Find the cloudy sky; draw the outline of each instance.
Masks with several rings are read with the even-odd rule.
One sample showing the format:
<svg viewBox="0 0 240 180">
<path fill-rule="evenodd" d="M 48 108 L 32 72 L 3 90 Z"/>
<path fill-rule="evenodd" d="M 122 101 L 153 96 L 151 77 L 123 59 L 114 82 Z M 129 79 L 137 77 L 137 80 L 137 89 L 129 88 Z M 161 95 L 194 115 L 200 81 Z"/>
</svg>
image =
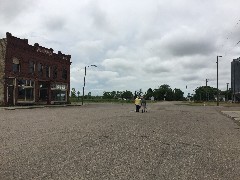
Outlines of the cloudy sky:
<svg viewBox="0 0 240 180">
<path fill-rule="evenodd" d="M 149 88 L 155 89 L 163 84 L 167 84 L 173 88 L 179 88 L 186 93 L 192 93 L 196 87 L 205 86 L 205 80 L 209 79 L 208 85 L 216 88 L 216 63 L 217 55 L 224 56 L 219 61 L 219 86 L 221 90 L 226 90 L 226 83 L 230 83 L 230 64 L 233 59 L 240 57 L 240 16 L 240 1 L 232 0 L 118 0 L 40 0 L 36 1 L 30 0 L 0 0 L 0 38 L 4 38 L 9 31 L 14 36 L 28 39 L 30 44 L 39 43 L 42 47 L 53 48 L 55 52 L 61 51 L 72 56 L 71 75 L 71 86 L 82 93 L 84 66 L 94 65 L 98 67 L 87 67 L 86 88 L 86 93 L 90 92 L 94 95 L 102 95 L 103 91 L 129 90 L 133 92 L 140 89 L 145 92 Z"/>
</svg>

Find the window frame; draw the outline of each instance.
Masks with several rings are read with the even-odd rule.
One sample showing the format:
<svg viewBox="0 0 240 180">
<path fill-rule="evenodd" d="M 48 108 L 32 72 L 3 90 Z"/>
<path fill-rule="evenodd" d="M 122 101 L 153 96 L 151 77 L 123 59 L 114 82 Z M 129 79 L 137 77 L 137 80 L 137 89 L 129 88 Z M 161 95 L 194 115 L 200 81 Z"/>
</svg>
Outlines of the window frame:
<svg viewBox="0 0 240 180">
<path fill-rule="evenodd" d="M 29 69 L 28 67 L 29 74 L 34 74 L 35 72 L 35 63 L 36 65 L 35 61 L 30 60 L 29 63 Z M 31 64 L 32 62 L 32 66 Z"/>
</svg>

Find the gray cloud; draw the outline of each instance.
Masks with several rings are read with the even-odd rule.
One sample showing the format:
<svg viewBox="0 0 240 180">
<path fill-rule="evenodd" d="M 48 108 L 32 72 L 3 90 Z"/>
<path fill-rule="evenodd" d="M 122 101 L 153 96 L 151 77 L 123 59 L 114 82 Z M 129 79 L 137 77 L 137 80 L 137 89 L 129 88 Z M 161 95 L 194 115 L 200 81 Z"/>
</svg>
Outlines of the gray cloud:
<svg viewBox="0 0 240 180">
<path fill-rule="evenodd" d="M 6 23 L 11 23 L 11 21 L 12 21 L 23 13 L 27 12 L 34 3 L 34 1 L 28 0 L 20 0 L 22 1 L 16 0 L 10 0 L 12 1 L 6 0 L 1 0 L 0 3 L 0 19 Z"/>
<path fill-rule="evenodd" d="M 28 38 L 32 45 L 36 42 L 46 47 L 72 55 L 71 80 L 71 86 L 81 91 L 83 80 L 83 67 L 90 64 L 98 64 L 97 69 L 88 69 L 87 82 L 87 90 L 95 90 L 99 91 L 125 89 L 134 91 L 141 88 L 145 91 L 150 87 L 155 88 L 164 83 L 168 84 L 174 87 L 181 88 L 187 93 L 198 86 L 203 85 L 206 78 L 210 79 L 209 84 L 216 87 L 216 55 L 224 56 L 219 60 L 219 87 L 225 89 L 226 82 L 230 80 L 230 63 L 232 59 L 240 56 L 240 45 L 234 46 L 240 40 L 239 11 L 240 2 L 233 0 L 214 0 L 210 1 L 204 0 L 174 0 L 170 3 L 166 0 L 157 1 L 153 0 L 125 0 L 119 1 L 101 0 L 83 1 L 71 0 L 67 1 L 61 0 L 52 0 L 47 3 L 43 0 L 36 1 L 26 0 L 1 0 L 0 5 L 0 22 L 1 28 L 0 32 L 1 38 L 5 36 L 6 31 L 10 31 L 14 35 L 23 38 Z M 188 84 L 188 89 L 184 88 Z"/>
<path fill-rule="evenodd" d="M 162 39 L 163 47 L 171 54 L 175 56 L 182 56 L 201 55 L 207 55 L 215 50 L 215 45 L 213 39 L 214 38 L 210 36 L 210 34 L 200 32 L 196 29 L 190 29 L 186 27 L 184 27 L 177 30 L 178 31 L 171 32 L 167 34 Z"/>
<path fill-rule="evenodd" d="M 66 25 L 66 19 L 61 17 L 50 17 L 49 19 L 48 17 L 46 21 L 44 21 L 44 25 L 45 24 L 47 29 L 50 31 L 63 31 Z"/>
<path fill-rule="evenodd" d="M 191 81 L 195 81 L 199 79 L 200 77 L 196 75 L 192 74 L 187 74 L 182 77 L 180 78 L 184 81 L 188 81 L 187 82 Z"/>
<path fill-rule="evenodd" d="M 165 73 L 169 73 L 173 70 L 174 66 L 174 64 L 170 61 L 166 61 L 158 57 L 151 57 L 153 58 L 149 58 L 144 61 L 143 65 L 142 69 L 143 67 L 143 72 L 146 72 L 146 74 L 152 74 L 150 75 L 156 74 L 154 75 Z"/>
<path fill-rule="evenodd" d="M 180 42 L 177 42 L 168 44 L 167 48 L 169 48 L 172 54 L 176 56 L 186 56 L 200 54 L 206 54 L 204 55 L 211 53 L 214 49 L 214 48 L 210 42 L 206 41 L 201 41 L 193 39 L 187 39 Z"/>
<path fill-rule="evenodd" d="M 98 3 L 94 2 L 93 2 L 89 4 L 89 14 L 92 20 L 92 25 L 95 26 L 96 29 L 101 30 L 108 30 L 108 28 L 110 24 L 109 20 L 108 22 L 108 17 L 105 11 L 102 10 L 101 7 L 99 7 Z"/>
<path fill-rule="evenodd" d="M 209 67 L 211 62 L 205 57 L 207 56 L 200 56 L 197 55 L 189 57 L 184 57 L 180 59 L 179 60 L 179 68 L 182 67 L 184 71 L 190 70 L 190 71 L 204 69 Z"/>
</svg>

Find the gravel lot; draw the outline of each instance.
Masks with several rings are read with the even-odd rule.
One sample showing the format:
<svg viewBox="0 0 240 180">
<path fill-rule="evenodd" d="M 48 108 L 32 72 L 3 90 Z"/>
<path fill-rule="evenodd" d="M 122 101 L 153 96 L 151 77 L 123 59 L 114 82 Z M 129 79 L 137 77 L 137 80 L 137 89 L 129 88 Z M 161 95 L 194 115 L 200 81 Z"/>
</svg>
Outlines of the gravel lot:
<svg viewBox="0 0 240 180">
<path fill-rule="evenodd" d="M 109 179 L 134 179 L 138 180 L 171 179 L 224 179 L 240 179 L 240 127 L 230 119 L 220 113 L 221 107 L 217 107 L 174 105 L 174 101 L 149 104 L 147 113 L 134 113 L 135 106 L 131 104 L 90 104 L 82 106 L 47 108 L 7 110 L 0 109 L 0 180 L 17 179 L 67 179 L 94 179 L 98 180 Z"/>
</svg>

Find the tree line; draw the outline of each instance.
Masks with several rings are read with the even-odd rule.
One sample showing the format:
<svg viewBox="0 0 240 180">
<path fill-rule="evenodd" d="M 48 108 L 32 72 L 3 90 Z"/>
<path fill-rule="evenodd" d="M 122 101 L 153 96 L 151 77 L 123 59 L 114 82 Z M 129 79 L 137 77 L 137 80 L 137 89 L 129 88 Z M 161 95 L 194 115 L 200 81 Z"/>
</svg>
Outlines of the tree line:
<svg viewBox="0 0 240 180">
<path fill-rule="evenodd" d="M 160 100 L 173 101 L 180 101 L 185 100 L 183 91 L 177 88 L 173 89 L 168 85 L 166 84 L 164 84 L 154 89 L 150 88 L 146 91 L 148 92 L 142 92 L 142 89 L 132 92 L 128 90 L 122 91 L 112 91 L 110 92 L 104 91 L 102 96 L 99 97 L 93 96 L 92 97 L 90 92 L 86 95 L 83 97 L 86 99 L 92 99 L 96 98 L 109 99 L 129 100 L 131 100 L 137 97 L 135 96 L 144 96 L 147 100 L 152 99 L 162 101 Z M 80 92 L 78 91 L 76 92 L 75 88 L 72 88 L 71 93 L 71 98 L 80 98 Z"/>
<path fill-rule="evenodd" d="M 216 100 L 217 92 L 217 88 L 212 87 L 208 86 L 201 86 L 196 88 L 191 96 L 191 99 L 195 101 L 214 101 Z M 223 91 L 219 90 L 220 100 L 221 101 L 223 100 L 222 96 L 223 97 L 226 99 L 224 100 L 231 100 L 232 98 L 232 91 L 230 90 Z"/>
</svg>

